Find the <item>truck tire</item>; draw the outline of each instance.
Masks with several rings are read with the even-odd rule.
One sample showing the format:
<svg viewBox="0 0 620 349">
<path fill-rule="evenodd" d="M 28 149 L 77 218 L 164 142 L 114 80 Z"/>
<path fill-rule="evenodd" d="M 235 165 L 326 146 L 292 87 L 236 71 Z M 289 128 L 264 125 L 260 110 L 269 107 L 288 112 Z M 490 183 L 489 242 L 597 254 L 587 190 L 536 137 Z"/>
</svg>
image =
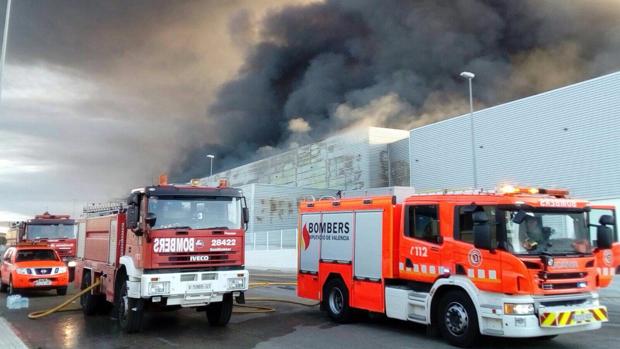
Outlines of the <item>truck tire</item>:
<svg viewBox="0 0 620 349">
<path fill-rule="evenodd" d="M 142 299 L 128 298 L 127 281 L 127 277 L 125 277 L 117 290 L 116 302 L 115 309 L 117 310 L 117 314 L 116 314 L 120 328 L 126 333 L 135 333 L 141 330 L 144 311 L 144 302 Z"/>
<path fill-rule="evenodd" d="M 351 321 L 353 316 L 353 310 L 349 305 L 349 299 L 348 290 L 345 284 L 339 279 L 331 279 L 324 285 L 323 302 L 323 306 L 327 311 L 330 318 L 337 323 L 347 323 Z"/>
<path fill-rule="evenodd" d="M 206 311 L 206 315 L 210 326 L 219 327 L 226 326 L 229 322 L 232 314 L 233 306 L 233 300 L 232 293 L 223 294 L 223 298 L 221 302 L 212 303 L 207 306 Z"/>
<path fill-rule="evenodd" d="M 450 344 L 460 347 L 471 347 L 477 340 L 480 336 L 477 314 L 473 303 L 467 294 L 462 291 L 449 291 L 440 299 L 438 309 L 439 313 L 436 317 L 441 334 Z"/>
<path fill-rule="evenodd" d="M 80 296 L 80 304 L 82 308 L 84 315 L 89 316 L 95 315 L 97 311 L 99 304 L 100 298 L 90 292 L 88 292 Z M 83 290 L 87 288 L 92 284 L 91 279 L 90 272 L 85 272 L 83 275 L 80 289 Z M 65 291 L 66 294 L 66 288 Z"/>
<path fill-rule="evenodd" d="M 63 296 L 67 294 L 67 287 L 59 287 L 61 288 L 57 288 L 56 291 L 58 296 Z"/>
</svg>

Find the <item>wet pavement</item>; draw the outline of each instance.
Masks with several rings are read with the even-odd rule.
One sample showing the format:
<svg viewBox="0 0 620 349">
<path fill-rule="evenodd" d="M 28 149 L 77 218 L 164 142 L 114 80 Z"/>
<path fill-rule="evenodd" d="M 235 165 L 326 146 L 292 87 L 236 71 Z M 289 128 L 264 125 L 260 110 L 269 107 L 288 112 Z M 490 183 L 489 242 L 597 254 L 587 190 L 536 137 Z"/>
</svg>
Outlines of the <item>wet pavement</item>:
<svg viewBox="0 0 620 349">
<path fill-rule="evenodd" d="M 6 294 L 0 295 L 0 317 L 4 317 L 21 340 L 30 348 L 129 348 L 136 347 L 159 348 L 203 348 L 207 347 L 230 348 L 373 348 L 381 347 L 398 348 L 452 348 L 440 338 L 428 336 L 425 327 L 410 323 L 373 317 L 362 317 L 352 324 L 338 325 L 331 322 L 318 308 L 285 303 L 250 303 L 254 305 L 272 306 L 278 310 L 274 313 L 260 314 L 234 314 L 229 325 L 224 328 L 209 327 L 204 313 L 189 309 L 159 313 L 147 313 L 142 332 L 137 334 L 123 334 L 109 316 L 102 314 L 85 318 L 76 303 L 71 307 L 78 310 L 59 313 L 39 320 L 31 320 L 26 317 L 29 312 L 46 308 L 61 302 L 65 297 L 56 296 L 54 291 L 29 293 L 30 309 L 10 310 L 6 308 Z M 611 320 L 601 330 L 560 336 L 551 341 L 498 339 L 486 338 L 479 344 L 481 348 L 499 347 L 506 348 L 613 348 L 620 337 L 620 284 L 603 292 L 603 302 L 608 306 Z M 275 297 L 305 301 L 295 297 L 294 286 L 272 286 L 266 288 L 254 289 L 247 293 L 247 297 Z M 294 281 L 294 276 L 272 272 L 252 272 L 252 281 Z"/>
</svg>

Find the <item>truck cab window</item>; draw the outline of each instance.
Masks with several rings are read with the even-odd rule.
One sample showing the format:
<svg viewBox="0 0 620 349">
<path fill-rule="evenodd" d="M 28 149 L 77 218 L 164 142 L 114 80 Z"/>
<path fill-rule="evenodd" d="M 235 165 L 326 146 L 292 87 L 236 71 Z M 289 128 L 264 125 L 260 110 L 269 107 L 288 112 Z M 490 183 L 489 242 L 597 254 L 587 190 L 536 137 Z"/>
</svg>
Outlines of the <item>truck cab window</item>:
<svg viewBox="0 0 620 349">
<path fill-rule="evenodd" d="M 456 211 L 458 224 L 455 227 L 455 240 L 473 244 L 474 240 L 473 231 L 473 213 L 484 210 L 489 218 L 489 223 L 494 246 L 497 242 L 497 227 L 496 206 L 479 206 L 475 207 L 469 206 L 459 206 Z"/>
<path fill-rule="evenodd" d="M 438 206 L 434 205 L 417 205 L 407 207 L 407 217 L 405 235 L 412 238 L 423 240 L 433 243 L 439 243 L 439 233 Z"/>
</svg>

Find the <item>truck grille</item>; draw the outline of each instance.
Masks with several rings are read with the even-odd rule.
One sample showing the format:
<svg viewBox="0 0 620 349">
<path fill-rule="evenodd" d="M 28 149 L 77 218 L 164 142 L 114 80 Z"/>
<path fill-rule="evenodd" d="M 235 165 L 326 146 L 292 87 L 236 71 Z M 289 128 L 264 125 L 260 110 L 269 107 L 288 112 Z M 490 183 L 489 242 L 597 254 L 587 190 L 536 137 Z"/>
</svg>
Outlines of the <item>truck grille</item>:
<svg viewBox="0 0 620 349">
<path fill-rule="evenodd" d="M 573 279 L 581 279 L 586 277 L 588 273 L 586 272 L 582 272 L 560 273 L 554 273 L 542 272 L 543 271 L 539 272 L 539 276 L 541 279 L 552 280 Z"/>
<path fill-rule="evenodd" d="M 170 266 L 168 267 L 177 266 L 201 264 L 205 266 L 224 266 L 240 264 L 241 257 L 239 251 L 216 251 L 212 252 L 204 252 L 182 253 L 167 253 L 161 254 L 162 260 L 159 264 L 162 266 Z"/>
<path fill-rule="evenodd" d="M 38 275 L 50 275 L 52 272 L 52 268 L 34 268 L 35 274 Z"/>
</svg>

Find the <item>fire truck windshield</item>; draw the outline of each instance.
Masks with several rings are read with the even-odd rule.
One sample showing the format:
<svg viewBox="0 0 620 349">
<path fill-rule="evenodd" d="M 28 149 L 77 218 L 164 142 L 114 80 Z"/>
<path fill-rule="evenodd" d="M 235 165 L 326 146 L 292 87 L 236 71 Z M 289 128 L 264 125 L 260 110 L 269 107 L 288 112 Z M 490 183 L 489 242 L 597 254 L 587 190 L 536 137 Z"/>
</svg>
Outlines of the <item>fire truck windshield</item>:
<svg viewBox="0 0 620 349">
<path fill-rule="evenodd" d="M 26 239 L 75 239 L 77 231 L 77 226 L 74 224 L 28 224 L 26 230 Z"/>
<path fill-rule="evenodd" d="M 521 211 L 517 210 L 500 210 L 499 213 L 504 215 L 507 248 L 516 254 L 548 254 L 557 255 L 586 254 L 592 252 L 585 212 L 540 211 L 532 210 Z"/>
<path fill-rule="evenodd" d="M 148 211 L 155 214 L 156 220 L 151 229 L 170 229 L 174 228 L 193 229 L 238 229 L 242 227 L 241 216 L 242 218 L 241 202 L 241 198 L 235 197 L 157 197 L 153 196 L 149 198 Z"/>
</svg>

